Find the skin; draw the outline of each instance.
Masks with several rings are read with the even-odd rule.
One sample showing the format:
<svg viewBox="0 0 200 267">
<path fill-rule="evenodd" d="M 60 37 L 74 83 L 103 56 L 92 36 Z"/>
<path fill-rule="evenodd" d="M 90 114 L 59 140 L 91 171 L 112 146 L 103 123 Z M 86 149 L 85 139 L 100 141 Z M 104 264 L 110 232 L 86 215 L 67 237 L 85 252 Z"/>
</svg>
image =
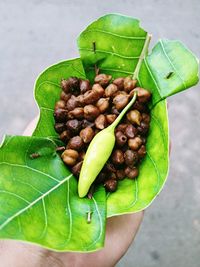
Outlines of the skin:
<svg viewBox="0 0 200 267">
<path fill-rule="evenodd" d="M 75 267 L 114 267 L 127 251 L 134 239 L 144 216 L 144 211 L 138 212 L 138 213 L 112 217 L 107 219 L 106 232 L 105 244 L 104 248 L 96 252 L 88 253 L 60 252 L 54 252 L 35 245 L 19 242 L 21 241 L 5 240 L 0 241 L 0 265 L 4 267 Z M 25 130 L 24 135 L 31 135 L 38 119 L 37 117 Z"/>
</svg>

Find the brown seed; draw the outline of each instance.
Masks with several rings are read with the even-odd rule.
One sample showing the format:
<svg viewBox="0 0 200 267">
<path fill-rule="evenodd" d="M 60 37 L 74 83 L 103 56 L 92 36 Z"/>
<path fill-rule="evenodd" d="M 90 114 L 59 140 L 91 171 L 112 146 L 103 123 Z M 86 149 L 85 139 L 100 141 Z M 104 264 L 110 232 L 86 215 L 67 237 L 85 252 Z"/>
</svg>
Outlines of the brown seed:
<svg viewBox="0 0 200 267">
<path fill-rule="evenodd" d="M 112 106 L 111 111 L 111 113 L 117 115 L 118 116 L 120 112 L 114 107 L 116 106 Z"/>
<path fill-rule="evenodd" d="M 90 121 L 93 121 L 99 114 L 100 113 L 98 108 L 96 106 L 89 104 L 91 105 L 86 105 L 84 108 L 84 118 Z"/>
<path fill-rule="evenodd" d="M 79 105 L 79 106 L 83 106 L 84 104 L 84 95 L 81 94 L 77 96 L 76 99 Z"/>
<path fill-rule="evenodd" d="M 78 160 L 81 161 L 83 161 L 86 153 L 85 152 L 84 150 L 83 150 L 79 152 L 79 156 Z"/>
<path fill-rule="evenodd" d="M 70 88 L 70 92 L 74 94 L 74 95 L 78 95 L 80 91 L 79 84 L 79 79 L 76 77 L 70 77 L 68 80 Z"/>
<path fill-rule="evenodd" d="M 104 183 L 105 179 L 106 181 L 106 175 L 107 177 L 106 173 L 101 171 L 95 180 L 95 184 L 99 184 Z"/>
<path fill-rule="evenodd" d="M 138 102 L 140 101 L 136 101 L 132 107 L 132 109 L 135 109 L 141 112 L 146 112 L 148 109 L 147 105 L 143 105 L 145 104 Z"/>
<path fill-rule="evenodd" d="M 80 131 L 81 127 L 81 122 L 76 119 L 72 119 L 74 120 L 68 120 L 66 124 L 67 129 L 71 131 L 72 133 L 76 134 Z"/>
<path fill-rule="evenodd" d="M 67 95 L 63 90 L 61 93 L 60 99 L 65 101 L 66 102 L 70 99 L 71 95 L 71 93 L 67 93 Z"/>
<path fill-rule="evenodd" d="M 61 79 L 61 87 L 62 89 L 66 94 L 70 92 L 70 84 L 68 80 L 63 79 L 62 81 Z"/>
<path fill-rule="evenodd" d="M 84 161 L 81 161 L 79 162 L 75 165 L 71 168 L 73 169 L 71 169 L 73 174 L 78 177 L 80 173 L 83 162 Z"/>
<path fill-rule="evenodd" d="M 94 130 L 90 127 L 86 127 L 86 128 L 81 130 L 80 132 L 80 136 L 82 139 L 84 143 L 89 143 L 92 139 L 94 136 Z"/>
<path fill-rule="evenodd" d="M 146 113 L 142 113 L 142 121 L 148 124 L 150 123 L 150 115 Z"/>
<path fill-rule="evenodd" d="M 106 119 L 108 123 L 108 124 L 112 124 L 115 120 L 117 117 L 117 115 L 113 114 L 108 114 L 107 116 L 106 114 Z"/>
<path fill-rule="evenodd" d="M 137 92 L 137 98 L 139 102 L 144 103 L 148 102 L 150 100 L 151 96 L 151 92 L 143 88 L 139 87 L 136 88 L 132 91 Z"/>
<path fill-rule="evenodd" d="M 149 129 L 149 123 L 146 123 L 142 121 L 140 125 L 140 126 L 137 127 L 138 132 L 142 135 L 146 135 Z"/>
<path fill-rule="evenodd" d="M 137 129 L 132 125 L 130 124 L 126 127 L 125 131 L 125 135 L 129 138 L 134 138 L 137 134 Z"/>
<path fill-rule="evenodd" d="M 80 91 L 83 95 L 86 91 L 90 90 L 90 84 L 89 80 L 80 80 Z"/>
<path fill-rule="evenodd" d="M 109 107 L 109 98 L 101 98 L 97 101 L 96 105 L 101 113 L 104 113 Z"/>
<path fill-rule="evenodd" d="M 65 129 L 66 128 L 65 123 L 56 123 L 54 126 L 56 132 L 58 133 L 62 133 Z"/>
<path fill-rule="evenodd" d="M 138 150 L 141 145 L 142 145 L 142 141 L 140 137 L 136 136 L 138 137 L 132 138 L 134 139 L 129 139 L 128 142 L 128 146 L 133 150 Z"/>
<path fill-rule="evenodd" d="M 95 91 L 98 95 L 99 98 L 103 96 L 105 92 L 105 91 L 101 85 L 99 84 L 94 84 L 92 87 L 92 91 Z"/>
<path fill-rule="evenodd" d="M 137 80 L 129 78 L 131 77 L 126 77 L 124 80 L 124 89 L 126 92 L 130 92 L 131 90 L 135 88 L 137 81 Z"/>
<path fill-rule="evenodd" d="M 73 149 L 79 151 L 83 148 L 84 144 L 84 143 L 81 137 L 79 136 L 75 136 L 71 138 L 68 143 L 67 146 L 68 149 Z"/>
<path fill-rule="evenodd" d="M 110 97 L 114 95 L 118 90 L 118 87 L 114 84 L 110 84 L 106 87 L 105 92 L 106 97 Z"/>
<path fill-rule="evenodd" d="M 55 110 L 58 109 L 65 109 L 65 101 L 64 100 L 60 100 L 56 102 L 55 106 Z"/>
<path fill-rule="evenodd" d="M 70 149 L 66 149 L 62 154 L 61 156 L 64 162 L 65 163 L 70 166 L 72 166 L 76 164 L 77 159 L 79 155 L 77 151 L 75 150 Z"/>
<path fill-rule="evenodd" d="M 101 130 L 105 128 L 107 124 L 107 123 L 105 115 L 101 114 L 95 119 L 95 124 L 96 128 Z"/>
<path fill-rule="evenodd" d="M 116 175 L 119 180 L 120 180 L 124 179 L 126 175 L 125 176 L 125 171 L 122 169 L 118 170 L 117 169 Z"/>
<path fill-rule="evenodd" d="M 75 118 L 80 119 L 84 118 L 84 109 L 82 107 L 78 107 L 68 113 L 68 118 L 71 119 Z"/>
<path fill-rule="evenodd" d="M 99 83 L 101 86 L 105 87 L 107 84 L 108 86 L 108 84 L 112 78 L 112 77 L 113 76 L 104 74 L 100 74 L 96 76 L 95 79 L 95 83 Z"/>
<path fill-rule="evenodd" d="M 56 109 L 54 113 L 54 117 L 56 122 L 65 122 L 67 119 L 67 110 L 63 109 Z"/>
<path fill-rule="evenodd" d="M 124 154 L 125 164 L 129 166 L 132 166 L 137 163 L 138 159 L 138 155 L 137 152 L 130 150 L 126 150 L 126 152 Z"/>
<path fill-rule="evenodd" d="M 110 163 L 106 163 L 105 168 L 106 172 L 111 172 L 115 173 L 116 171 L 116 169 L 113 164 L 109 162 Z"/>
<path fill-rule="evenodd" d="M 138 154 L 140 158 L 143 158 L 146 154 L 146 149 L 145 145 L 142 145 L 138 151 Z"/>
<path fill-rule="evenodd" d="M 69 111 L 73 110 L 80 105 L 78 100 L 77 99 L 74 95 L 72 95 L 69 100 L 68 100 L 66 105 L 66 109 Z"/>
<path fill-rule="evenodd" d="M 116 174 L 111 172 L 109 175 L 109 179 L 113 179 L 116 180 L 117 178 Z"/>
<path fill-rule="evenodd" d="M 60 135 L 60 139 L 65 143 L 67 143 L 71 137 L 71 134 L 69 130 L 67 130 L 63 131 Z"/>
<path fill-rule="evenodd" d="M 119 90 L 123 90 L 124 88 L 124 78 L 122 77 L 118 78 L 117 77 L 114 81 L 113 79 L 113 84 L 117 85 L 117 86 Z"/>
<path fill-rule="evenodd" d="M 116 131 L 120 131 L 124 133 L 128 125 L 129 124 L 124 123 L 120 123 L 120 125 L 119 123 L 116 129 Z"/>
<path fill-rule="evenodd" d="M 129 168 L 131 167 L 126 167 L 125 169 L 125 173 L 128 178 L 130 179 L 134 179 L 138 176 L 139 172 L 137 168 L 135 167 Z"/>
<path fill-rule="evenodd" d="M 117 180 L 113 179 L 110 179 L 104 182 L 104 187 L 105 187 L 107 191 L 112 192 L 116 191 L 117 187 Z"/>
<path fill-rule="evenodd" d="M 142 118 L 142 117 L 139 111 L 137 110 L 132 110 L 128 112 L 126 116 L 129 121 L 134 124 L 140 125 Z"/>
<path fill-rule="evenodd" d="M 113 151 L 111 158 L 112 158 L 112 162 L 117 165 L 123 164 L 124 162 L 124 154 L 121 150 L 117 149 Z"/>
<path fill-rule="evenodd" d="M 89 90 L 85 92 L 83 96 L 83 103 L 86 104 L 91 104 L 95 102 L 100 98 L 99 93 L 95 90 Z"/>
<path fill-rule="evenodd" d="M 122 134 L 124 133 L 120 131 L 116 131 L 115 135 L 116 139 L 116 141 L 117 145 L 121 147 L 125 145 L 127 141 L 127 139 L 126 135 Z"/>
<path fill-rule="evenodd" d="M 117 110 L 121 110 L 127 105 L 129 100 L 129 96 L 127 95 L 122 94 L 118 94 L 118 95 L 114 97 L 113 102 L 113 103 L 115 106 Z"/>
<path fill-rule="evenodd" d="M 94 122 L 89 121 L 85 119 L 83 120 L 82 121 L 82 127 L 83 129 L 87 127 L 91 127 L 91 128 L 95 126 Z"/>
</svg>

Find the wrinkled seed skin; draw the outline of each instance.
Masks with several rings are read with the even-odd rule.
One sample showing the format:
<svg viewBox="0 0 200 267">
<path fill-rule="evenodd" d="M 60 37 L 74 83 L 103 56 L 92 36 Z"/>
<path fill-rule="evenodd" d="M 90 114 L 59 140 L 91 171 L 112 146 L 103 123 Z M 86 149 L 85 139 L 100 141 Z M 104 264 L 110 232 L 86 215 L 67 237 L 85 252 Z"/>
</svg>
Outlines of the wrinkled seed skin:
<svg viewBox="0 0 200 267">
<path fill-rule="evenodd" d="M 117 165 L 123 164 L 124 162 L 124 154 L 121 150 L 117 149 L 113 151 L 111 158 L 112 158 L 112 162 Z"/>
<path fill-rule="evenodd" d="M 83 95 L 86 91 L 90 90 L 91 87 L 90 84 L 89 80 L 80 80 L 80 91 Z"/>
<path fill-rule="evenodd" d="M 113 76 L 104 74 L 100 74 L 96 76 L 94 81 L 96 82 L 94 83 L 99 83 L 100 85 L 104 87 L 107 86 L 112 78 L 112 77 Z"/>
<path fill-rule="evenodd" d="M 105 115 L 101 114 L 96 118 L 95 123 L 96 128 L 101 130 L 104 129 L 107 125 L 107 123 Z"/>
<path fill-rule="evenodd" d="M 117 145 L 121 147 L 126 144 L 127 140 L 126 134 L 125 136 L 123 133 L 124 132 L 118 131 L 115 133 L 116 141 Z"/>
<path fill-rule="evenodd" d="M 61 109 L 59 108 L 55 110 L 54 114 L 54 118 L 56 122 L 66 122 L 67 118 L 67 111 L 65 109 Z"/>
<path fill-rule="evenodd" d="M 127 95 L 122 94 L 118 94 L 118 95 L 114 97 L 113 102 L 114 106 L 115 104 L 116 109 L 120 111 L 128 104 L 129 100 L 129 96 Z"/>
<path fill-rule="evenodd" d="M 104 185 L 105 189 L 109 192 L 115 192 L 117 189 L 117 181 L 114 179 L 110 179 L 106 181 L 105 180 Z"/>
<path fill-rule="evenodd" d="M 114 81 L 113 79 L 113 84 L 115 84 L 118 88 L 119 90 L 123 90 L 124 88 L 124 78 L 122 77 L 118 78 L 117 77 Z"/>
<path fill-rule="evenodd" d="M 96 106 L 89 104 L 91 105 L 88 105 L 84 106 L 84 118 L 90 121 L 92 121 L 100 114 L 99 110 Z"/>
<path fill-rule="evenodd" d="M 131 179 L 135 179 L 139 174 L 139 172 L 137 168 L 135 167 L 129 168 L 131 167 L 126 167 L 125 169 L 125 173 L 128 178 Z"/>
<path fill-rule="evenodd" d="M 81 122 L 76 119 L 71 119 L 73 120 L 68 120 L 66 124 L 67 129 L 73 133 L 75 134 L 79 132 L 81 128 Z"/>
<path fill-rule="evenodd" d="M 67 146 L 68 149 L 71 149 L 79 151 L 82 149 L 83 149 L 84 143 L 81 137 L 79 136 L 75 136 L 71 138 L 68 143 Z"/>
<path fill-rule="evenodd" d="M 92 139 L 94 136 L 94 131 L 91 127 L 87 127 L 83 129 L 80 131 L 80 136 L 83 140 L 84 143 L 89 143 Z"/>
<path fill-rule="evenodd" d="M 106 97 L 110 97 L 114 95 L 118 90 L 118 88 L 115 84 L 111 84 L 107 86 L 105 90 L 105 95 Z"/>
<path fill-rule="evenodd" d="M 101 98 L 97 101 L 96 105 L 100 112 L 103 113 L 109 108 L 109 98 Z"/>
</svg>

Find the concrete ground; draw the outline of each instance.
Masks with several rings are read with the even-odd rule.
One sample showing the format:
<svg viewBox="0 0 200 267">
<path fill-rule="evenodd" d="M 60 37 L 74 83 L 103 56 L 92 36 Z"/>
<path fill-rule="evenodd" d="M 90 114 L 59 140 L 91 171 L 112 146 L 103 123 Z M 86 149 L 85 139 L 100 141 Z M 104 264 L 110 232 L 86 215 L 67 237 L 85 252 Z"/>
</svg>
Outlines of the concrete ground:
<svg viewBox="0 0 200 267">
<path fill-rule="evenodd" d="M 76 37 L 84 27 L 99 16 L 111 12 L 116 12 L 140 18 L 142 22 L 143 27 L 153 34 L 153 42 L 161 37 L 182 40 L 198 57 L 200 53 L 200 39 L 199 24 L 200 4 L 199 0 L 171 0 L 167 1 L 155 0 L 140 1 L 122 0 L 114 1 L 76 0 L 72 1 L 64 0 L 12 0 L 0 0 L 0 138 L 5 134 L 21 134 L 27 124 L 37 113 L 37 108 L 33 98 L 33 85 L 38 74 L 46 67 L 58 61 L 78 56 L 76 45 Z M 136 267 L 166 267 L 170 266 L 183 267 L 199 267 L 200 253 L 200 131 L 200 85 L 192 89 L 169 99 L 169 113 L 172 147 L 170 172 L 167 183 L 159 197 L 147 210 L 139 233 L 134 243 L 124 257 L 117 266 Z"/>
</svg>

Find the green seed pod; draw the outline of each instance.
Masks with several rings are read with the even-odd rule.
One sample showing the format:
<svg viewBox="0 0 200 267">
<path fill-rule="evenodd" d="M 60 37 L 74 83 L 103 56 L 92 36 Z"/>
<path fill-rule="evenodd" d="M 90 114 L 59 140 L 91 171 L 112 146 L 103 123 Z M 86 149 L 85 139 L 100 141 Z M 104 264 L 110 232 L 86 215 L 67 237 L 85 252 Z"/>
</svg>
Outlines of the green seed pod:
<svg viewBox="0 0 200 267">
<path fill-rule="evenodd" d="M 94 137 L 89 146 L 86 152 L 80 174 L 78 185 L 78 193 L 81 198 L 87 195 L 88 192 L 91 185 L 94 181 L 110 156 L 114 147 L 115 143 L 115 136 L 114 132 L 115 128 L 129 108 L 132 106 L 136 99 L 136 95 L 135 93 L 132 99 L 129 103 L 121 112 L 114 122 L 108 127 L 101 131 Z"/>
</svg>

